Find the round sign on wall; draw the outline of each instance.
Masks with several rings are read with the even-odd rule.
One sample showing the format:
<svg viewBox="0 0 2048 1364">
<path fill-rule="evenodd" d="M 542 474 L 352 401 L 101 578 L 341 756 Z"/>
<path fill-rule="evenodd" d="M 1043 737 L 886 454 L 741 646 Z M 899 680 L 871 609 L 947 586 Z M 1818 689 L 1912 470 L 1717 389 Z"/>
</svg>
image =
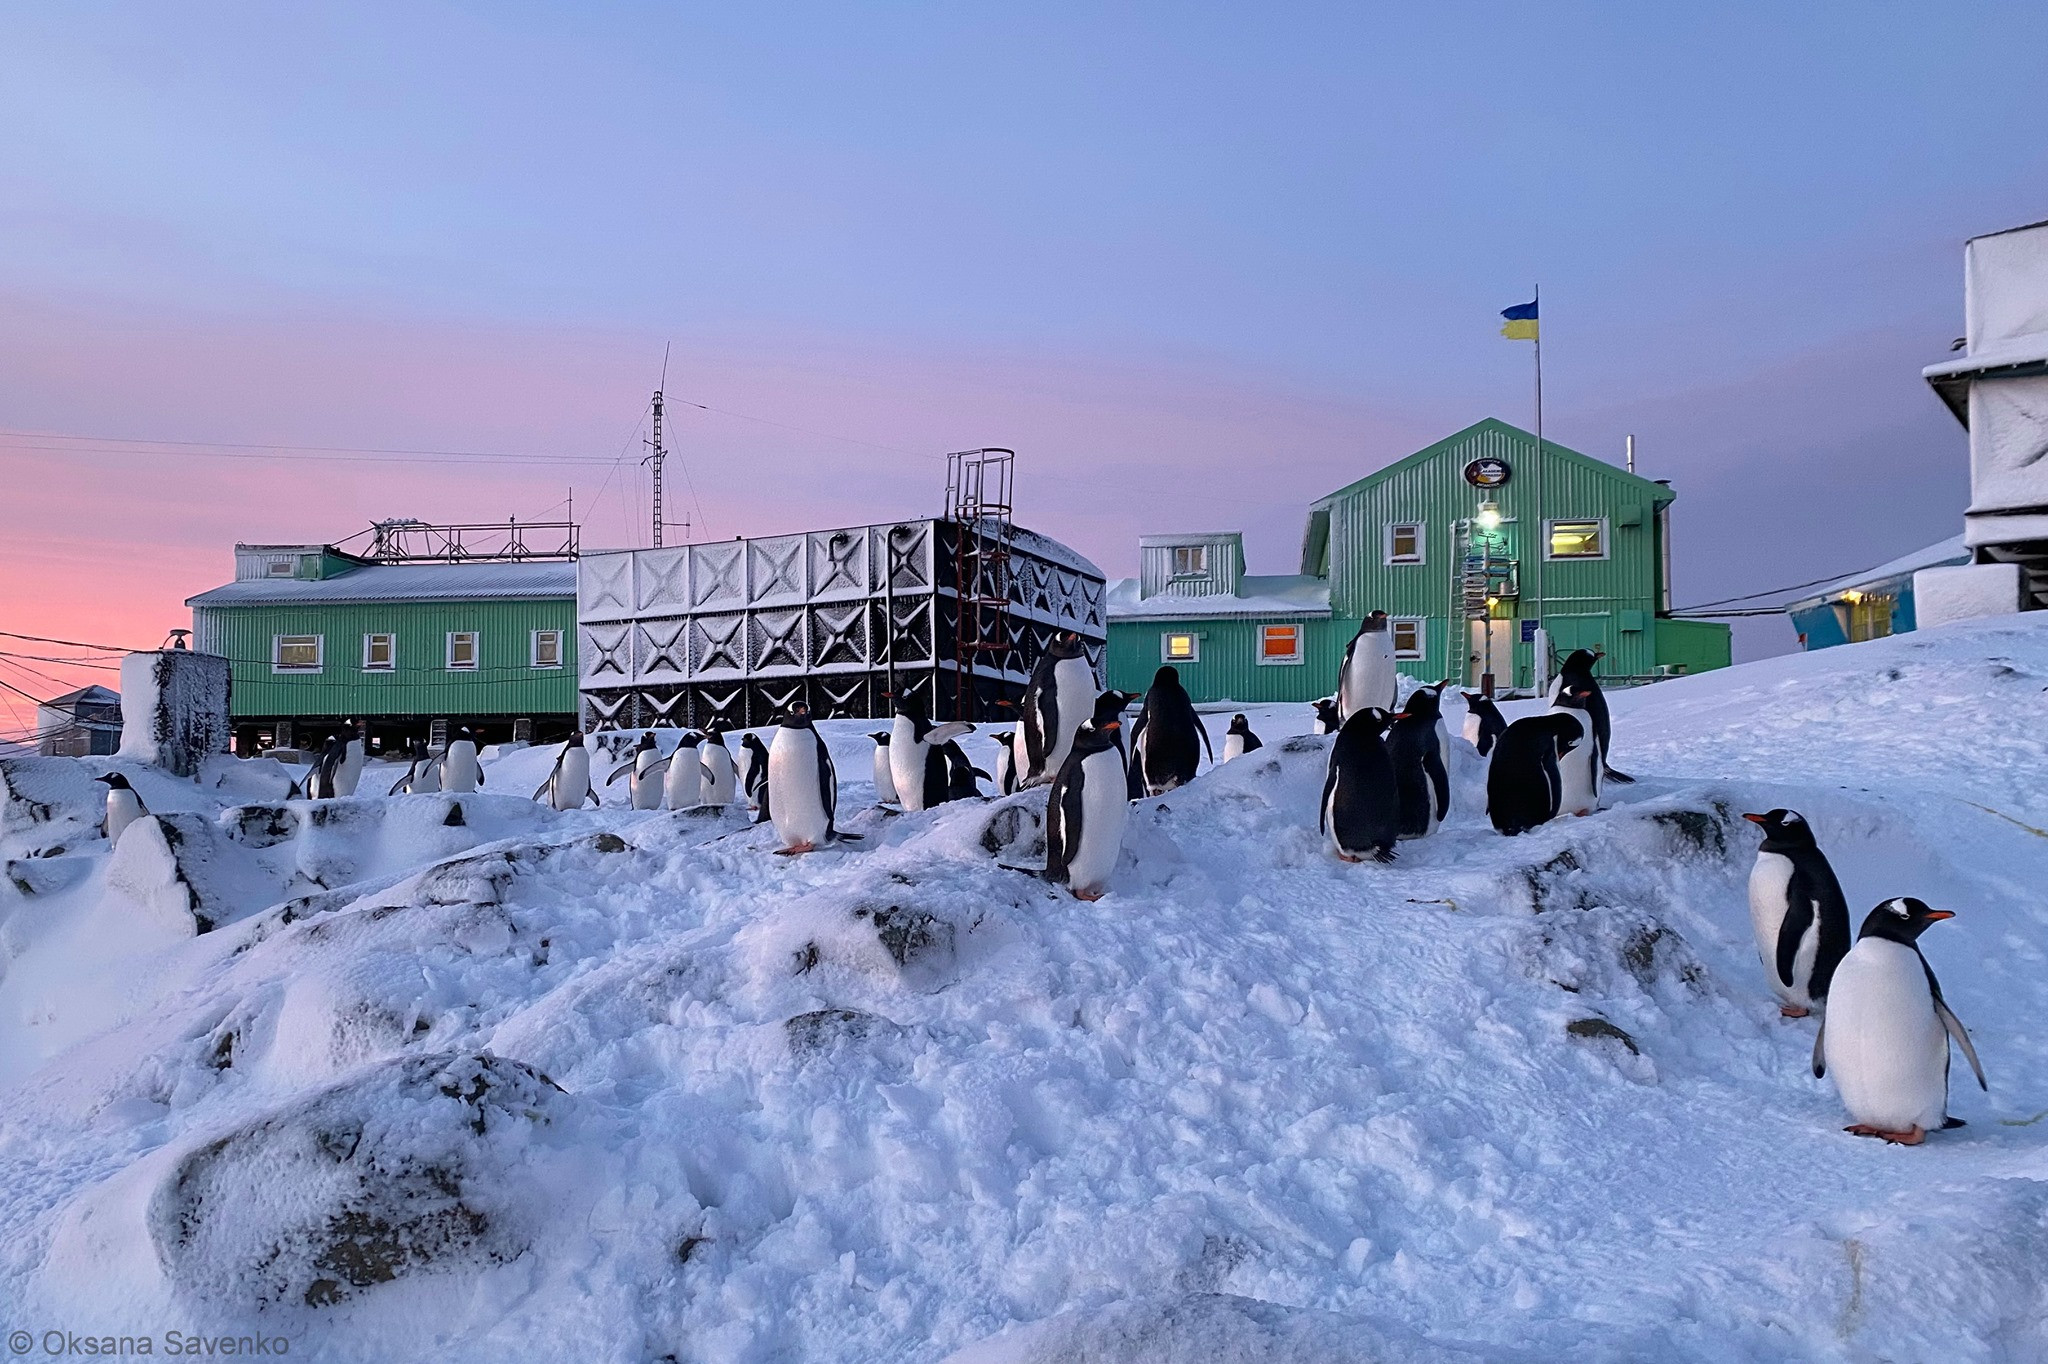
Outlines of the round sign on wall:
<svg viewBox="0 0 2048 1364">
<path fill-rule="evenodd" d="M 1511 466 L 1503 459 L 1489 457 L 1472 460 L 1463 469 L 1464 478 L 1470 485 L 1480 488 L 1494 488 L 1504 485 L 1511 477 Z"/>
</svg>

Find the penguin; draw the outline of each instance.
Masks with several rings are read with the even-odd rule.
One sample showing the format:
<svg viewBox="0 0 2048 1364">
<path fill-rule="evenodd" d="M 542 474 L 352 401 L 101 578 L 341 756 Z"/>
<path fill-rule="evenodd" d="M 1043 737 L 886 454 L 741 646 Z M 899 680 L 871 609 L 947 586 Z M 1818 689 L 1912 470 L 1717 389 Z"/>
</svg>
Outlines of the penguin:
<svg viewBox="0 0 2048 1364">
<path fill-rule="evenodd" d="M 1063 630 L 1036 662 L 1022 702 L 1019 730 L 1023 737 L 1023 773 L 1018 785 L 1025 787 L 1043 784 L 1055 778 L 1079 727 L 1089 718 L 1097 694 L 1094 673 L 1079 635 Z"/>
<path fill-rule="evenodd" d="M 1013 730 L 995 735 L 996 752 L 993 778 L 1000 795 L 1012 795 L 1017 788 L 1017 765 L 1015 761 L 1014 746 L 1017 731 Z"/>
<path fill-rule="evenodd" d="M 1489 756 L 1499 736 L 1507 728 L 1507 723 L 1493 700 L 1481 693 L 1461 692 L 1467 706 L 1467 714 L 1463 728 L 1463 737 L 1474 746 L 1482 757 Z"/>
<path fill-rule="evenodd" d="M 1856 941 L 1835 971 L 1814 1050 L 1813 1073 L 1818 1078 L 1830 1073 L 1853 1122 L 1845 1131 L 1905 1145 L 1920 1145 L 1928 1131 L 1965 1125 L 1946 1114 L 1951 1037 L 1962 1051 L 1983 1090 L 1989 1087 L 1968 1032 L 1945 1002 L 1937 979 L 1916 942 L 1927 926 L 1955 916 L 1909 896 L 1883 901 L 1865 918 Z"/>
<path fill-rule="evenodd" d="M 342 750 L 329 782 L 331 789 L 329 794 L 338 797 L 352 797 L 355 793 L 366 762 L 365 742 L 351 720 L 347 725 L 348 737 L 342 746 Z"/>
<path fill-rule="evenodd" d="M 1763 814 L 1746 813 L 1742 818 L 1763 828 L 1765 836 L 1749 878 L 1748 899 L 1758 951 L 1784 1018 L 1805 1017 L 1825 1000 L 1835 971 L 1851 947 L 1849 913 L 1843 892 L 1807 821 L 1797 812 L 1779 808 Z"/>
<path fill-rule="evenodd" d="M 387 795 L 432 793 L 439 790 L 439 767 L 429 755 L 424 741 L 416 738 L 409 744 L 409 768 L 390 789 Z"/>
<path fill-rule="evenodd" d="M 1193 780 L 1198 770 L 1202 753 L 1207 750 L 1213 764 L 1214 756 L 1207 731 L 1179 678 L 1178 670 L 1170 665 L 1159 667 L 1131 731 L 1130 798 L 1161 795 Z"/>
<path fill-rule="evenodd" d="M 479 762 L 477 746 L 471 731 L 466 727 L 461 727 L 448 745 L 440 764 L 441 769 L 439 787 L 442 791 L 454 793 L 467 793 L 476 791 L 485 781 Z"/>
<path fill-rule="evenodd" d="M 1401 715 L 1426 718 L 1437 739 L 1440 761 L 1447 774 L 1451 761 L 1451 741 L 1449 729 L 1442 712 L 1442 693 L 1448 685 L 1448 679 L 1436 684 L 1418 687 L 1402 706 Z"/>
<path fill-rule="evenodd" d="M 950 801 L 981 798 L 977 779 L 988 779 L 990 774 L 974 766 L 957 741 L 948 740 L 934 751 L 944 764 L 946 785 L 945 800 Z"/>
<path fill-rule="evenodd" d="M 743 785 L 749 801 L 759 812 L 757 822 L 768 818 L 766 803 L 767 797 L 768 751 L 756 733 L 748 733 L 743 736 L 740 756 L 744 764 Z"/>
<path fill-rule="evenodd" d="M 1589 741 L 1560 752 L 1558 760 L 1559 788 L 1559 812 L 1579 816 L 1590 815 L 1599 811 L 1602 769 L 1597 742 Z M 1567 684 L 1555 692 L 1550 715 L 1573 715 L 1590 735 L 1595 729 L 1590 707 L 1595 690 L 1575 682 Z"/>
<path fill-rule="evenodd" d="M 590 780 L 590 761 L 582 732 L 572 734 L 558 754 L 548 777 L 532 797 L 537 801 L 545 800 L 556 811 L 579 809 L 587 800 L 594 800 L 595 796 Z"/>
<path fill-rule="evenodd" d="M 702 792 L 701 734 L 694 730 L 688 730 L 680 737 L 677 745 L 668 756 L 663 777 L 663 803 L 668 810 L 686 810 L 700 805 Z"/>
<path fill-rule="evenodd" d="M 1406 839 L 1426 837 L 1435 832 L 1450 809 L 1450 787 L 1433 691 L 1421 689 L 1411 695 L 1408 707 L 1394 720 L 1387 734 L 1386 745 L 1393 772 L 1399 807 L 1399 837 Z"/>
<path fill-rule="evenodd" d="M 1261 748 L 1263 744 L 1259 737 L 1251 730 L 1246 716 L 1240 713 L 1233 716 L 1224 740 L 1223 761 L 1227 762 L 1244 754 Z"/>
<path fill-rule="evenodd" d="M 836 774 L 828 747 L 812 723 L 807 706 L 798 702 L 780 722 L 768 754 L 763 810 L 772 810 L 771 820 L 783 846 L 777 850 L 781 856 L 808 853 L 839 838 L 834 827 L 837 792 Z"/>
<path fill-rule="evenodd" d="M 1358 631 L 1347 645 L 1340 668 L 1336 702 L 1340 718 L 1345 720 L 1361 709 L 1374 708 L 1392 712 L 1398 701 L 1398 684 L 1389 616 L 1382 610 L 1375 610 L 1362 621 Z"/>
<path fill-rule="evenodd" d="M 1336 697 L 1318 699 L 1312 703 L 1315 719 L 1312 731 L 1315 735 L 1324 736 L 1336 733 L 1342 727 L 1342 718 L 1339 713 Z"/>
<path fill-rule="evenodd" d="M 659 809 L 664 794 L 658 769 L 663 761 L 654 734 L 650 731 L 644 731 L 633 751 L 630 760 L 617 766 L 604 783 L 607 787 L 615 783 L 621 775 L 632 774 L 629 785 L 631 809 L 639 810 Z"/>
<path fill-rule="evenodd" d="M 906 812 L 922 811 L 949 800 L 950 776 L 942 746 L 973 730 L 974 726 L 961 720 L 934 726 L 929 719 L 925 701 L 917 694 L 908 694 L 896 697 L 888 751 L 892 783 L 899 806 Z"/>
<path fill-rule="evenodd" d="M 330 799 L 336 795 L 335 778 L 345 754 L 345 748 L 338 735 L 329 735 L 320 754 L 306 778 L 306 792 L 310 799 Z"/>
<path fill-rule="evenodd" d="M 149 813 L 139 795 L 122 774 L 117 772 L 100 775 L 92 779 L 106 785 L 104 826 L 106 837 L 111 845 L 117 843 L 123 831 L 137 819 Z"/>
<path fill-rule="evenodd" d="M 872 732 L 869 736 L 876 746 L 872 756 L 872 780 L 877 804 L 895 803 L 897 799 L 889 750 L 891 735 L 889 730 Z"/>
<path fill-rule="evenodd" d="M 724 808 L 736 799 L 737 781 L 733 756 L 724 741 L 726 727 L 723 721 L 715 720 L 706 725 L 700 751 L 702 791 L 701 804 Z"/>
<path fill-rule="evenodd" d="M 1381 863 L 1393 862 L 1400 825 L 1400 807 L 1395 768 L 1382 736 L 1393 718 L 1384 708 L 1366 707 L 1349 715 L 1331 746 L 1319 811 L 1318 831 L 1327 834 L 1339 859 L 1357 863 L 1369 855 Z"/>
<path fill-rule="evenodd" d="M 1517 720 L 1504 730 L 1494 747 L 1487 778 L 1488 815 L 1496 830 L 1505 835 L 1515 836 L 1554 819 L 1560 807 L 1561 783 L 1558 764 L 1561 753 L 1568 754 L 1587 740 L 1581 715 L 1554 711 Z"/>
<path fill-rule="evenodd" d="M 1066 883 L 1074 897 L 1088 902 L 1102 898 L 1119 857 L 1128 810 L 1126 764 L 1118 735 L 1122 722 L 1114 717 L 1099 724 L 1091 716 L 1077 730 L 1049 791 L 1045 822 L 1048 879 Z"/>
<path fill-rule="evenodd" d="M 1605 656 L 1603 650 L 1577 649 L 1567 656 L 1551 686 L 1549 699 L 1554 703 L 1567 684 L 1590 692 L 1590 699 L 1584 708 L 1593 721 L 1592 741 L 1598 752 L 1597 761 L 1606 780 L 1621 784 L 1633 784 L 1635 778 L 1607 766 L 1611 743 L 1611 719 L 1604 693 L 1594 673 L 1594 666 Z"/>
</svg>

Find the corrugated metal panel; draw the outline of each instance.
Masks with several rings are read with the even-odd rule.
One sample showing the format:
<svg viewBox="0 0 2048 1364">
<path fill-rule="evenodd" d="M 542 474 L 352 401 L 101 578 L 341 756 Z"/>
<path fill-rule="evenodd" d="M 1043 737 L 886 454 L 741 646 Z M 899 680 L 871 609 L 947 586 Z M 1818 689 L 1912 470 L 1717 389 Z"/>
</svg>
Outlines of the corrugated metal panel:
<svg viewBox="0 0 2048 1364">
<path fill-rule="evenodd" d="M 1142 537 L 1140 544 L 1140 591 L 1143 599 L 1162 595 L 1195 597 L 1236 594 L 1240 589 L 1243 556 L 1240 534 L 1233 532 L 1198 535 Z M 1174 576 L 1173 565 L 1176 549 L 1200 546 L 1207 550 L 1206 574 L 1198 578 Z"/>
<path fill-rule="evenodd" d="M 577 568 L 574 562 L 510 563 L 368 565 L 331 578 L 315 579 L 261 578 L 234 582 L 187 599 L 192 607 L 428 601 L 457 601 L 552 598 L 573 599 L 577 589 Z"/>
<path fill-rule="evenodd" d="M 1144 692 L 1162 663 L 1161 636 L 1174 632 L 1193 632 L 1200 637 L 1200 659 L 1195 663 L 1176 663 L 1182 684 L 1197 702 L 1235 701 L 1247 704 L 1312 700 L 1332 693 L 1348 630 L 1339 635 L 1327 619 L 1278 615 L 1254 620 L 1211 619 L 1119 621 L 1111 623 L 1106 658 L 1108 685 L 1120 690 Z M 1262 624 L 1300 624 L 1304 637 L 1304 661 L 1297 665 L 1260 665 L 1256 660 Z M 1211 738 L 1220 743 L 1220 732 Z"/>
</svg>

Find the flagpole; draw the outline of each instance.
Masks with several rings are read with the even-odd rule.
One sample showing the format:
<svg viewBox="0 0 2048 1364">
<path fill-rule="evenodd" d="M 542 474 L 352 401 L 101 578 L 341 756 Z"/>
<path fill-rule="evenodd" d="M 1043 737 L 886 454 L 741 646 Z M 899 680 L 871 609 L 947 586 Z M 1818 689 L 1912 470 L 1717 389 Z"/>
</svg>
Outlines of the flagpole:
<svg viewBox="0 0 2048 1364">
<path fill-rule="evenodd" d="M 1532 500 L 1534 504 L 1534 525 L 1532 533 L 1534 550 L 1531 579 L 1532 610 L 1540 632 L 1542 628 L 1542 567 L 1547 547 L 1547 535 L 1543 512 L 1542 492 L 1544 457 L 1541 344 L 1540 284 L 1532 295 L 1537 315 L 1537 326 L 1534 342 L 1535 388 L 1535 432 L 1537 443 L 1537 460 L 1532 482 Z M 1547 659 L 1534 659 L 1532 646 L 1532 685 L 1547 672 Z"/>
</svg>

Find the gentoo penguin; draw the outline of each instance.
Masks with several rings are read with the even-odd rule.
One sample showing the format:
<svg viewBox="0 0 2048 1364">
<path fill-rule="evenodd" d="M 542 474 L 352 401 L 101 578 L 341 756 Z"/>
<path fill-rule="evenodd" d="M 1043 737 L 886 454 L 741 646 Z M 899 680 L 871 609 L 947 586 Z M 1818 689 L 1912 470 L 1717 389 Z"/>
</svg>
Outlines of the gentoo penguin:
<svg viewBox="0 0 2048 1364">
<path fill-rule="evenodd" d="M 123 775 L 117 772 L 100 775 L 92 779 L 106 785 L 104 825 L 106 837 L 110 844 L 117 842 L 122 832 L 137 819 L 148 813 L 141 799 Z"/>
<path fill-rule="evenodd" d="M 1016 730 L 994 735 L 996 750 L 993 779 L 1000 795 L 1013 794 L 1017 788 L 1017 766 L 1015 760 L 1013 744 L 1016 737 Z"/>
<path fill-rule="evenodd" d="M 1936 976 L 1920 951 L 1916 939 L 1929 925 L 1955 916 L 1909 896 L 1885 900 L 1866 917 L 1855 943 L 1835 971 L 1814 1053 L 1814 1076 L 1831 1073 L 1853 1123 L 1844 1130 L 1901 1144 L 1918 1145 L 1930 1130 L 1964 1125 L 1946 1113 L 1950 1037 L 1960 1046 L 1982 1088 L 1988 1089 L 1982 1068 L 1966 1030 L 1945 1002 Z"/>
<path fill-rule="evenodd" d="M 767 788 L 763 801 L 783 846 L 778 852 L 784 855 L 807 853 L 833 841 L 838 836 L 834 827 L 837 792 L 836 774 L 826 743 L 813 725 L 806 705 L 797 702 L 779 724 L 767 755 Z"/>
<path fill-rule="evenodd" d="M 1514 721 L 1504 730 L 1494 747 L 1487 778 L 1488 815 L 1497 831 L 1512 837 L 1554 819 L 1560 808 L 1559 756 L 1580 746 L 1586 737 L 1581 715 L 1555 711 Z"/>
<path fill-rule="evenodd" d="M 349 797 L 355 795 L 366 760 L 365 743 L 352 720 L 347 727 L 348 736 L 342 746 L 342 750 L 331 777 L 329 794 L 338 797 Z"/>
<path fill-rule="evenodd" d="M 743 786 L 749 801 L 759 812 L 758 822 L 769 817 L 766 805 L 767 796 L 768 750 L 756 734 L 748 733 L 743 736 L 739 762 L 743 769 L 742 776 Z"/>
<path fill-rule="evenodd" d="M 556 811 L 565 811 L 579 808 L 595 795 L 590 782 L 590 761 L 582 732 L 572 734 L 558 754 L 548 778 L 534 794 L 535 801 L 545 800 Z"/>
<path fill-rule="evenodd" d="M 1125 758 L 1116 737 L 1122 721 L 1113 718 L 1099 725 L 1090 717 L 1075 734 L 1049 792 L 1045 826 L 1048 879 L 1065 882 L 1077 900 L 1100 900 L 1117 865 L 1128 808 Z"/>
<path fill-rule="evenodd" d="M 430 756 L 424 741 L 416 738 L 411 741 L 409 748 L 410 765 L 405 773 L 389 790 L 388 795 L 433 793 L 439 790 L 440 767 Z"/>
<path fill-rule="evenodd" d="M 1178 670 L 1170 665 L 1158 668 L 1131 732 L 1132 797 L 1162 795 L 1194 779 L 1204 750 L 1215 760 L 1207 732 L 1179 678 Z"/>
<path fill-rule="evenodd" d="M 1743 818 L 1763 828 L 1765 836 L 1749 879 L 1748 896 L 1757 949 L 1784 1017 L 1804 1017 L 1827 997 L 1835 970 L 1850 948 L 1849 914 L 1841 888 L 1807 821 L 1797 812 L 1779 808 L 1763 814 L 1744 814 Z"/>
<path fill-rule="evenodd" d="M 1634 778 L 1611 768 L 1608 763 L 1611 746 L 1611 720 L 1604 694 L 1593 670 L 1598 660 L 1604 657 L 1604 650 L 1577 649 L 1567 656 L 1551 686 L 1549 699 L 1554 703 L 1567 684 L 1589 692 L 1590 698 L 1584 707 L 1593 724 L 1592 739 L 1606 780 L 1621 784 L 1633 784 Z"/>
<path fill-rule="evenodd" d="M 1507 723 L 1493 700 L 1478 692 L 1461 692 L 1466 704 L 1467 713 L 1463 728 L 1463 737 L 1473 744 L 1482 758 L 1490 754 L 1499 736 L 1507 728 Z"/>
<path fill-rule="evenodd" d="M 670 752 L 663 775 L 663 804 L 670 810 L 692 809 L 701 803 L 702 787 L 701 734 L 694 730 L 687 730 L 681 736 L 675 749 Z"/>
<path fill-rule="evenodd" d="M 345 748 L 339 735 L 330 735 L 305 780 L 306 794 L 312 799 L 330 799 L 336 795 L 335 780 L 345 753 Z"/>
<path fill-rule="evenodd" d="M 1400 712 L 1403 717 L 1427 718 L 1437 737 L 1440 760 L 1447 773 L 1451 760 L 1451 743 L 1449 730 L 1442 713 L 1442 693 L 1449 683 L 1447 679 L 1437 684 L 1419 687 L 1411 693 Z"/>
<path fill-rule="evenodd" d="M 1097 695 L 1094 673 L 1079 635 L 1069 631 L 1060 633 L 1036 663 L 1022 703 L 1019 730 L 1023 737 L 1023 772 L 1019 785 L 1025 787 L 1049 782 L 1060 769 L 1080 725 L 1089 719 Z"/>
<path fill-rule="evenodd" d="M 461 727 L 448 745 L 441 762 L 440 790 L 453 793 L 467 793 L 476 791 L 485 781 L 480 765 L 477 746 L 471 731 L 466 727 Z"/>
<path fill-rule="evenodd" d="M 664 793 L 658 768 L 663 761 L 655 737 L 651 731 L 644 731 L 629 760 L 615 768 L 604 783 L 607 787 L 613 784 L 623 775 L 630 773 L 630 807 L 636 810 L 658 809 Z"/>
<path fill-rule="evenodd" d="M 1418 838 L 1432 834 L 1449 812 L 1450 788 L 1434 693 L 1422 688 L 1411 695 L 1408 706 L 1394 720 L 1387 733 L 1386 746 L 1392 764 L 1399 805 L 1399 837 Z"/>
<path fill-rule="evenodd" d="M 1367 707 L 1350 714 L 1330 748 L 1324 788 L 1319 808 L 1319 831 L 1327 834 L 1338 857 L 1347 862 L 1359 862 L 1369 855 L 1381 863 L 1393 862 L 1400 825 L 1400 806 L 1395 770 L 1383 735 L 1393 717 L 1383 708 Z"/>
<path fill-rule="evenodd" d="M 1262 747 L 1262 740 L 1251 730 L 1246 716 L 1240 713 L 1233 716 L 1224 740 L 1223 761 L 1227 762 Z"/>
<path fill-rule="evenodd" d="M 1362 709 L 1377 708 L 1391 713 L 1397 704 L 1398 683 L 1389 618 L 1384 610 L 1375 610 L 1361 622 L 1359 629 L 1346 648 L 1340 670 L 1336 702 L 1340 717 L 1344 719 Z"/>
<path fill-rule="evenodd" d="M 892 782 L 899 805 L 904 811 L 922 811 L 949 800 L 950 776 L 945 755 L 940 750 L 944 744 L 974 730 L 972 724 L 960 720 L 933 726 L 924 699 L 913 693 L 896 697 L 888 750 Z"/>
<path fill-rule="evenodd" d="M 893 803 L 897 800 L 889 751 L 891 736 L 890 730 L 872 732 L 869 736 L 876 746 L 872 756 L 872 778 L 876 802 L 880 804 Z"/>
<path fill-rule="evenodd" d="M 727 807 L 736 799 L 737 783 L 733 756 L 723 740 L 726 727 L 722 721 L 714 720 L 706 725 L 700 751 L 702 781 L 701 802 L 706 806 Z"/>
<path fill-rule="evenodd" d="M 1599 809 L 1602 768 L 1597 743 L 1585 742 L 1560 753 L 1558 760 L 1559 788 L 1559 812 L 1579 816 L 1591 815 Z M 1571 716 L 1579 721 L 1588 734 L 1595 726 L 1590 711 L 1591 700 L 1598 693 L 1574 681 L 1555 692 L 1550 714 Z"/>
<path fill-rule="evenodd" d="M 973 765 L 957 741 L 948 740 L 933 752 L 944 762 L 947 786 L 945 800 L 952 801 L 981 798 L 977 779 L 987 779 L 989 774 Z"/>
<path fill-rule="evenodd" d="M 1320 736 L 1324 736 L 1336 733 L 1342 726 L 1342 720 L 1335 697 L 1318 699 L 1312 703 L 1315 715 L 1315 719 L 1312 733 Z"/>
</svg>

